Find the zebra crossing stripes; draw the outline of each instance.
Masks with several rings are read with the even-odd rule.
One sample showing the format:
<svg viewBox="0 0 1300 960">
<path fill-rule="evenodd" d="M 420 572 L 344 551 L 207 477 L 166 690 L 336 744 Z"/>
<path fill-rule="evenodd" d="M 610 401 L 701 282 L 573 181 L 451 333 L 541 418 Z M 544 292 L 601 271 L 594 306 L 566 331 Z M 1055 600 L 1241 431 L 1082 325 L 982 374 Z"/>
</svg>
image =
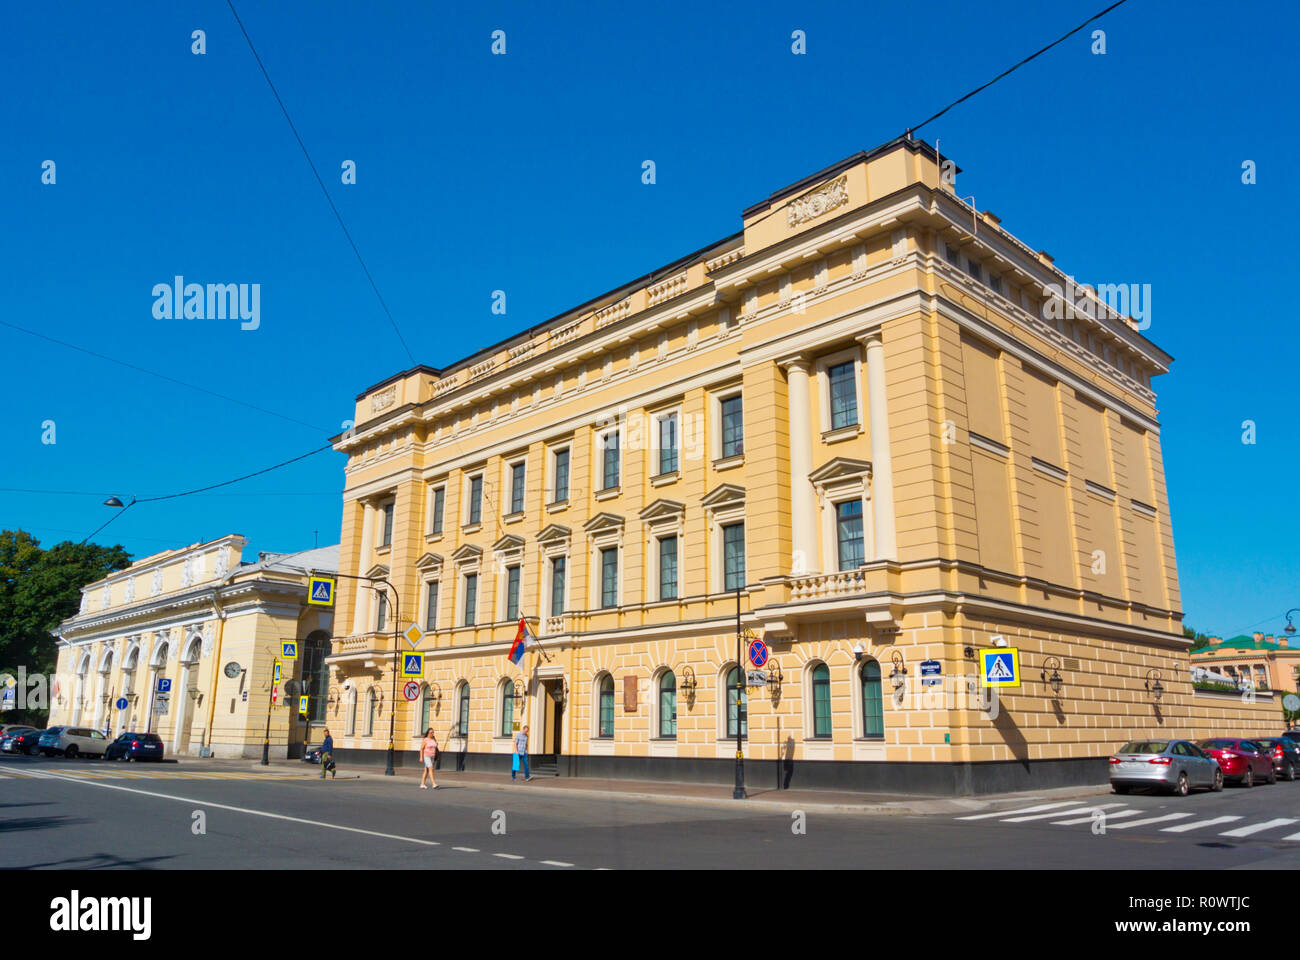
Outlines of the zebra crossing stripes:
<svg viewBox="0 0 1300 960">
<path fill-rule="evenodd" d="M 1162 828 L 1162 832 L 1180 833 L 1242 820 L 1241 816 L 1228 815 L 1212 818 L 1208 820 L 1195 821 L 1170 827 Z"/>
<path fill-rule="evenodd" d="M 1107 829 L 1126 829 L 1174 820 L 1184 819 L 1194 815 L 1191 813 L 1175 813 L 1165 815 L 1145 818 L 1140 820 L 1130 821 L 1121 824 L 1107 825 Z"/>
<path fill-rule="evenodd" d="M 954 818 L 958 820 L 972 821 L 1034 813 L 1056 808 L 1077 806 L 1079 801 L 1064 801 L 1052 803 L 1041 804 L 1015 811 L 1002 811 L 991 813 L 965 816 Z"/>
<path fill-rule="evenodd" d="M 1106 823 L 1119 818 L 1133 816 L 1138 814 L 1142 811 L 1135 809 L 1128 809 L 1111 812 L 1105 812 L 1105 819 Z M 1052 825 L 1075 825 L 1085 823 L 1091 823 L 1095 818 L 1095 814 L 1089 813 L 1089 815 L 1067 820 L 1052 821 Z"/>
<path fill-rule="evenodd" d="M 1073 809 L 1052 811 L 1047 813 L 1040 813 L 1027 816 L 1013 817 L 1002 821 L 1012 823 L 1025 822 L 1046 819 L 1063 815 L 1090 814 L 1095 810 L 1102 810 L 1124 805 L 1121 803 L 1110 803 L 1112 804 L 1078 806 Z"/>
<path fill-rule="evenodd" d="M 1220 836 L 1237 837 L 1245 837 L 1266 830 L 1281 826 L 1288 826 L 1298 821 L 1294 818 L 1277 818 L 1260 824 L 1255 824 L 1224 832 Z"/>
</svg>

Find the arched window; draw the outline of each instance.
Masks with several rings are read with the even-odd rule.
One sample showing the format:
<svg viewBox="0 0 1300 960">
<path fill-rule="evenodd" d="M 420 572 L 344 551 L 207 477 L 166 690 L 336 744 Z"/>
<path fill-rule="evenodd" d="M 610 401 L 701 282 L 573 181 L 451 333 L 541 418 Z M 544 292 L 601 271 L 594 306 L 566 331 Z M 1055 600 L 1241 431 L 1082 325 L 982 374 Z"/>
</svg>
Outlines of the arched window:
<svg viewBox="0 0 1300 960">
<path fill-rule="evenodd" d="M 605 674 L 600 680 L 598 687 L 599 713 L 598 730 L 598 738 L 614 738 L 614 682 L 611 675 Z"/>
<path fill-rule="evenodd" d="M 432 703 L 430 686 L 426 683 L 421 686 L 420 734 L 423 735 L 432 725 L 431 709 Z"/>
<path fill-rule="evenodd" d="M 501 717 L 500 736 L 509 738 L 513 735 L 514 702 L 514 682 L 507 678 L 501 686 Z"/>
<path fill-rule="evenodd" d="M 378 697 L 373 687 L 368 690 L 366 715 L 364 735 L 368 737 L 374 736 L 375 724 L 378 714 Z"/>
<path fill-rule="evenodd" d="M 747 694 L 743 684 L 738 690 L 739 668 L 734 667 L 727 672 L 725 684 L 726 688 L 727 720 L 726 737 L 735 738 L 737 734 L 737 724 L 739 721 L 740 737 L 747 738 Z"/>
<path fill-rule="evenodd" d="M 883 739 L 884 731 L 882 689 L 880 664 L 876 661 L 868 658 L 859 669 L 860 676 L 863 718 L 863 737 L 869 739 Z"/>
<path fill-rule="evenodd" d="M 470 689 L 468 683 L 461 683 L 458 694 L 458 711 L 457 732 L 460 737 L 467 737 L 469 730 Z"/>
<path fill-rule="evenodd" d="M 671 670 L 665 670 L 659 679 L 659 738 L 675 738 L 677 730 L 676 703 L 676 683 L 675 676 Z"/>
<path fill-rule="evenodd" d="M 354 736 L 356 732 L 357 689 L 354 685 L 348 692 L 346 732 L 348 736 Z"/>
<path fill-rule="evenodd" d="M 829 667 L 824 663 L 819 663 L 812 669 L 811 676 L 813 719 L 813 738 L 830 738 L 832 734 L 830 683 Z"/>
</svg>

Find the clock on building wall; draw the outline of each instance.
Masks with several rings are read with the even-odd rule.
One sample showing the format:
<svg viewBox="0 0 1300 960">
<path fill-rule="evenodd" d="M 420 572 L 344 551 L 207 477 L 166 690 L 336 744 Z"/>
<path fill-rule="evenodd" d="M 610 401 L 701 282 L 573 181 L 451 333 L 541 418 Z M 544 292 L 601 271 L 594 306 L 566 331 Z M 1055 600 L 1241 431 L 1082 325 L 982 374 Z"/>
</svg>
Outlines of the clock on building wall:
<svg viewBox="0 0 1300 960">
<path fill-rule="evenodd" d="M 229 661 L 224 668 L 224 672 L 227 677 L 233 679 L 237 677 L 243 672 L 241 667 L 236 661 Z"/>
</svg>

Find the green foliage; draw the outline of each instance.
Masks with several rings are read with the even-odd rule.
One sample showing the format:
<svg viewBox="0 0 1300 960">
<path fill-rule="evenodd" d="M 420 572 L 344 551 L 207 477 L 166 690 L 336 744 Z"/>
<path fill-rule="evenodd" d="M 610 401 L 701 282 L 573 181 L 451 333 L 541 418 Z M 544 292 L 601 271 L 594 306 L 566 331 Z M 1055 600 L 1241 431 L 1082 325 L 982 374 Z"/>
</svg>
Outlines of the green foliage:
<svg viewBox="0 0 1300 960">
<path fill-rule="evenodd" d="M 130 556 L 120 544 L 109 547 L 65 541 L 44 550 L 36 539 L 24 531 L 2 530 L 0 534 L 0 664 L 14 668 L 23 664 L 29 673 L 53 673 L 57 656 L 56 643 L 51 633 L 61 621 L 78 612 L 82 587 L 130 564 Z"/>
<path fill-rule="evenodd" d="M 1209 642 L 1209 635 L 1201 633 L 1186 625 L 1183 625 L 1183 637 L 1193 641 L 1193 650 L 1208 646 Z"/>
</svg>

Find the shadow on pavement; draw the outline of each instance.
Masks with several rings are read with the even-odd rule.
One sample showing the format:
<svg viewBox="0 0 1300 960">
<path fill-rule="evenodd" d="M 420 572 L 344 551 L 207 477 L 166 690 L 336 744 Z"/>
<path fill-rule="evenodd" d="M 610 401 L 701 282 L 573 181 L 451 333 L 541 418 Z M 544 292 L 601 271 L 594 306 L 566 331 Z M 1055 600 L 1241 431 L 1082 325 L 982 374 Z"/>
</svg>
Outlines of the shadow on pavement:
<svg viewBox="0 0 1300 960">
<path fill-rule="evenodd" d="M 156 862 L 173 859 L 169 856 L 157 856 L 142 858 L 125 859 L 112 854 L 102 853 L 88 856 L 41 863 L 34 863 L 9 869 L 122 869 L 126 868 L 139 869 L 150 869 Z"/>
<path fill-rule="evenodd" d="M 37 817 L 0 820 L 0 834 L 28 830 L 36 830 L 87 824 L 93 822 L 87 818 L 55 816 L 57 817 Z"/>
</svg>

